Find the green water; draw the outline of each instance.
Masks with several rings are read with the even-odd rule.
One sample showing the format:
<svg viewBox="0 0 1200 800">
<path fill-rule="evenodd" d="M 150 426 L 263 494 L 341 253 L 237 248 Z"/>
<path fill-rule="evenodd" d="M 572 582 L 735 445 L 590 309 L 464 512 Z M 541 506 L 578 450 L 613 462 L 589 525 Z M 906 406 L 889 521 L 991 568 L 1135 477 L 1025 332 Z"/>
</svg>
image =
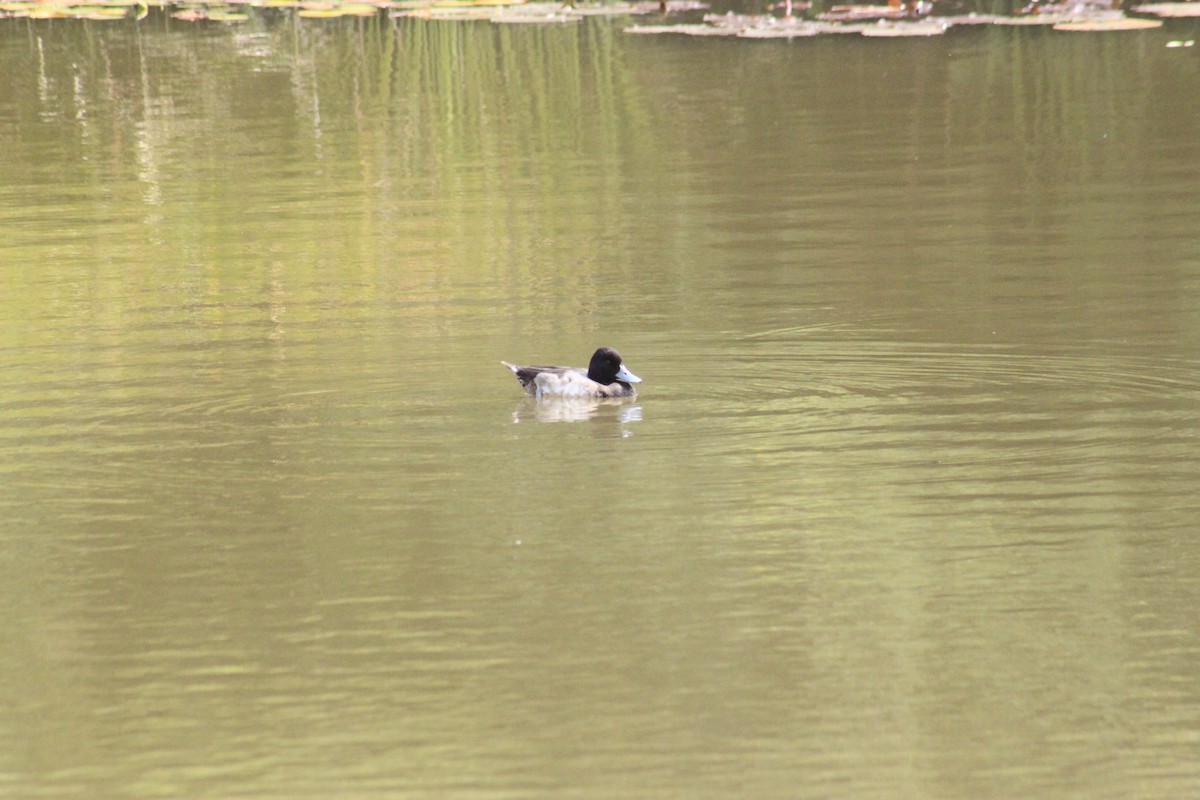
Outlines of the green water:
<svg viewBox="0 0 1200 800">
<path fill-rule="evenodd" d="M 0 20 L 0 705 L 0 796 L 16 798 L 1160 798 L 1200 793 L 1200 579 L 1200 69 L 1186 19 L 1149 32 L 1102 34 L 962 27 L 934 40 L 752 42 L 624 35 L 620 19 L 546 28 L 376 20 L 305 21 L 264 12 L 242 28 L 177 24 L 155 12 L 140 23 Z M 531 403 L 499 361 L 583 363 L 599 344 L 615 345 L 644 382 L 636 402 L 595 407 Z"/>
</svg>

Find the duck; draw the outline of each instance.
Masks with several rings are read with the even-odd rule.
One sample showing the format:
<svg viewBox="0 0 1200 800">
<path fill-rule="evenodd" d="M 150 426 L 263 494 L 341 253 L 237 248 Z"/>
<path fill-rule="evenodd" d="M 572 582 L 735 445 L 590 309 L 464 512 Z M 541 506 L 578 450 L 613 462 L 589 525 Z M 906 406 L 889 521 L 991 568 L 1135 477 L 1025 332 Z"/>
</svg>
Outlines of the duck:
<svg viewBox="0 0 1200 800">
<path fill-rule="evenodd" d="M 527 394 L 536 398 L 583 399 L 631 398 L 636 396 L 635 384 L 643 381 L 625 366 L 619 353 L 611 347 L 601 347 L 595 351 L 587 369 L 556 366 L 520 366 L 504 361 L 499 362 L 513 372 Z"/>
</svg>

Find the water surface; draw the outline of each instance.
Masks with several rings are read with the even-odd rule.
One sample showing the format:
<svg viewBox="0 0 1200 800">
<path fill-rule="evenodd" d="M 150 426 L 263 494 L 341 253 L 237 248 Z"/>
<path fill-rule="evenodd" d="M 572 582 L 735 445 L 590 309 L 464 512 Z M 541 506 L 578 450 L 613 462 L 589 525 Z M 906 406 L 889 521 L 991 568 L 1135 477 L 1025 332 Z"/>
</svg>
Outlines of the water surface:
<svg viewBox="0 0 1200 800">
<path fill-rule="evenodd" d="M 549 28 L 385 21 L 302 23 L 265 15 L 246 28 L 194 28 L 152 15 L 142 23 L 0 23 L 0 554 L 0 708 L 0 793 L 13 798 L 1186 797 L 1200 792 L 1200 538 L 1200 316 L 1200 68 L 1191 50 L 1164 47 L 1191 23 L 1123 35 L 961 28 L 935 40 L 742 42 L 624 36 L 612 20 Z M 645 382 L 636 402 L 583 408 L 530 403 L 498 360 L 583 363 L 598 344 L 615 345 Z"/>
</svg>

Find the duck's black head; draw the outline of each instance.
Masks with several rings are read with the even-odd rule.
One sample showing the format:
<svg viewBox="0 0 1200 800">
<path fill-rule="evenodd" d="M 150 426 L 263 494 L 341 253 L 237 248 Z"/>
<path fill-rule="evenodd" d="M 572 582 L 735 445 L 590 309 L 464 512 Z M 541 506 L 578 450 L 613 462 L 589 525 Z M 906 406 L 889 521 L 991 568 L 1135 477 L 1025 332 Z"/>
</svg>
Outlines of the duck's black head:
<svg viewBox="0 0 1200 800">
<path fill-rule="evenodd" d="M 603 347 L 596 350 L 591 359 L 588 370 L 588 378 L 603 385 L 610 385 L 617 381 L 628 383 L 640 383 L 641 379 L 629 371 L 623 364 L 622 359 L 618 352 L 608 347 Z"/>
</svg>

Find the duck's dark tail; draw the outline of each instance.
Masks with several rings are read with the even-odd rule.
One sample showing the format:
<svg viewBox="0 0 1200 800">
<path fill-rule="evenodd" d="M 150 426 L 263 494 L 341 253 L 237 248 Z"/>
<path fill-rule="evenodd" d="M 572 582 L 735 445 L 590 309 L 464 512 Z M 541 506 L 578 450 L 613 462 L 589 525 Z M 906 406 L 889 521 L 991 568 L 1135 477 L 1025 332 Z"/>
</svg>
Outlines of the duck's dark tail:
<svg viewBox="0 0 1200 800">
<path fill-rule="evenodd" d="M 502 360 L 500 363 L 514 374 L 522 386 L 527 391 L 532 391 L 531 387 L 535 378 L 539 370 L 518 366 Z"/>
</svg>

